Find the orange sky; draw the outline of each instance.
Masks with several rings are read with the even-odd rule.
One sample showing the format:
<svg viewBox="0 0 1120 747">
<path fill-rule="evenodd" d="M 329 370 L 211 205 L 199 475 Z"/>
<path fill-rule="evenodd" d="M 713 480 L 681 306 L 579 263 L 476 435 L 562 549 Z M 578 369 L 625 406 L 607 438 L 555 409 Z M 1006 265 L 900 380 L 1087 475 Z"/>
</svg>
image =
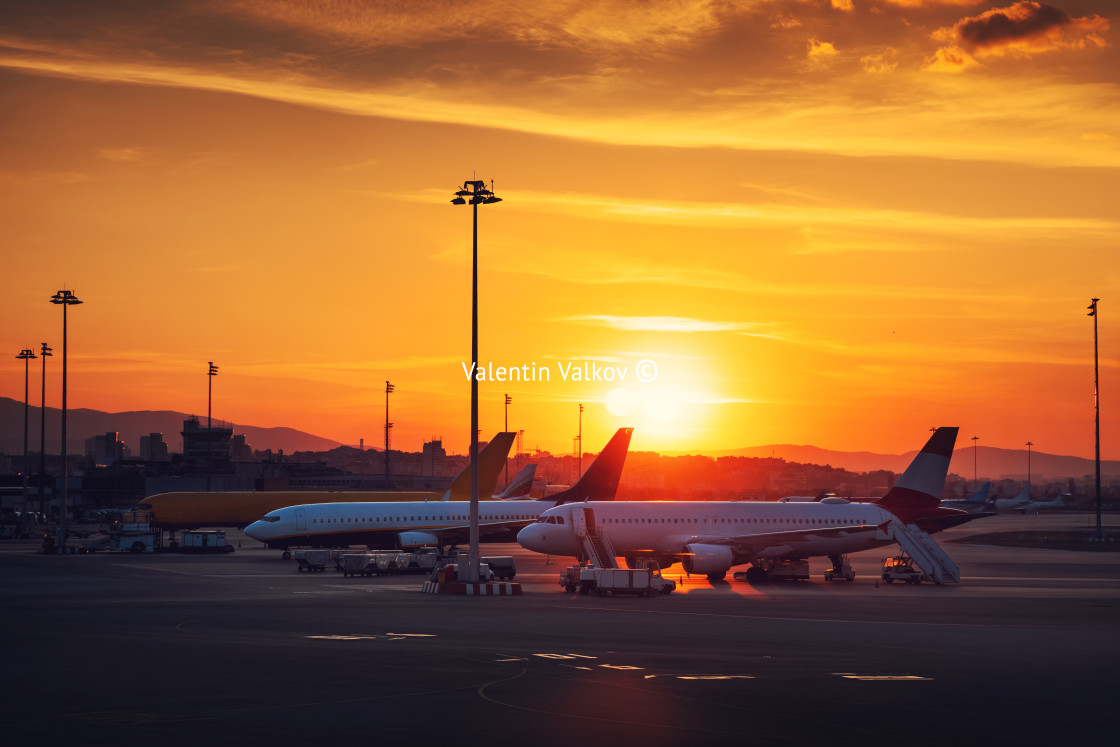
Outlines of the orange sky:
<svg viewBox="0 0 1120 747">
<path fill-rule="evenodd" d="M 11 355 L 45 340 L 61 352 L 61 311 L 47 299 L 66 286 L 86 302 L 70 314 L 70 406 L 110 410 L 172 409 L 205 414 L 207 360 L 221 366 L 214 384 L 214 417 L 259 426 L 285 425 L 349 443 L 381 444 L 385 379 L 393 380 L 394 447 L 417 451 L 433 435 L 462 453 L 469 435 L 470 210 L 448 202 L 465 178 L 492 179 L 503 202 L 480 209 L 481 362 L 549 367 L 550 382 L 482 383 L 481 427 L 486 434 L 502 428 L 502 394 L 511 394 L 510 428 L 526 430 L 526 446 L 569 452 L 582 401 L 585 448 L 597 451 L 617 426 L 634 425 L 634 449 L 704 450 L 783 442 L 900 453 L 921 446 L 930 425 L 957 425 L 984 445 L 1092 456 L 1092 296 L 1100 297 L 1104 457 L 1119 459 L 1120 345 L 1120 112 L 1117 5 L 1103 0 L 997 3 L 950 0 L 545 1 L 484 3 L 266 2 L 214 0 L 106 8 L 86 2 L 6 3 L 0 9 L 0 207 L 5 275 L 0 336 Z M 561 381 L 558 367 L 575 362 L 626 367 L 628 389 L 605 397 L 617 384 Z M 23 363 L 12 358 L 0 373 L 0 395 L 23 399 Z M 645 358 L 658 363 L 657 381 L 637 383 L 635 367 Z M 48 405 L 60 405 L 55 357 Z"/>
</svg>

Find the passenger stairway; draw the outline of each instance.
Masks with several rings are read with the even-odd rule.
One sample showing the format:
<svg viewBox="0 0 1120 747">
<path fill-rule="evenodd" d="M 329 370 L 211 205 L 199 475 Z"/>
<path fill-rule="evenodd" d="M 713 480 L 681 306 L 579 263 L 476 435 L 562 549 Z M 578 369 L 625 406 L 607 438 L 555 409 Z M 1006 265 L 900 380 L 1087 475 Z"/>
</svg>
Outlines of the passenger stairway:
<svg viewBox="0 0 1120 747">
<path fill-rule="evenodd" d="M 605 533 L 599 532 L 589 532 L 584 539 L 584 550 L 589 560 L 597 568 L 618 568 L 614 549 Z"/>
<path fill-rule="evenodd" d="M 894 538 L 903 550 L 912 557 L 916 565 L 936 583 L 941 584 L 949 582 L 956 583 L 960 581 L 959 568 L 929 534 L 914 525 L 908 525 L 896 520 L 891 522 Z"/>
</svg>

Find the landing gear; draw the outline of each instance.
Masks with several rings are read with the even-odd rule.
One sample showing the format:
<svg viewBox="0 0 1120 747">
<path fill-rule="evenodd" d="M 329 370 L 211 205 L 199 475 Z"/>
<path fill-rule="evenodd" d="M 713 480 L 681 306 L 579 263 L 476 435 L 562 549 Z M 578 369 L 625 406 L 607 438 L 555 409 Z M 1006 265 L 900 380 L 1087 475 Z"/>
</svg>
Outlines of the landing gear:
<svg viewBox="0 0 1120 747">
<path fill-rule="evenodd" d="M 746 571 L 746 580 L 750 583 L 765 583 L 769 580 L 766 572 L 760 567 L 752 564 Z"/>
<path fill-rule="evenodd" d="M 711 573 L 707 574 L 707 579 L 712 582 L 716 582 L 724 580 L 726 576 L 726 571 L 718 571 L 720 572 Z"/>
</svg>

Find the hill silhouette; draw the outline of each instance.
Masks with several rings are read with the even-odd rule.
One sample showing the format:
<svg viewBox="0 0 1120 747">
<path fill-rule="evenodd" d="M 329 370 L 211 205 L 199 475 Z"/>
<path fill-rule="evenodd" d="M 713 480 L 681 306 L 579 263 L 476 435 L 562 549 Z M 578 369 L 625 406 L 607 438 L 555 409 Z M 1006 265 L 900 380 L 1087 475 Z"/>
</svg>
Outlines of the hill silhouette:
<svg viewBox="0 0 1120 747">
<path fill-rule="evenodd" d="M 191 414 L 172 411 L 133 411 L 113 413 L 90 409 L 67 409 L 68 451 L 72 454 L 81 453 L 86 439 L 112 431 L 131 449 L 138 456 L 140 437 L 152 433 L 162 433 L 171 453 L 181 451 L 181 434 L 183 423 Z M 232 427 L 235 434 L 244 434 L 247 442 L 254 450 L 293 451 L 323 451 L 339 447 L 341 442 L 285 427 L 262 427 L 229 423 L 215 419 L 213 424 Z M 22 453 L 24 408 L 23 402 L 0 396 L 0 451 L 10 454 Z M 46 449 L 49 454 L 59 451 L 61 409 L 46 407 Z M 29 423 L 29 450 L 38 453 L 40 439 L 40 407 L 31 406 Z M 198 418 L 205 427 L 206 419 L 204 414 Z"/>
</svg>

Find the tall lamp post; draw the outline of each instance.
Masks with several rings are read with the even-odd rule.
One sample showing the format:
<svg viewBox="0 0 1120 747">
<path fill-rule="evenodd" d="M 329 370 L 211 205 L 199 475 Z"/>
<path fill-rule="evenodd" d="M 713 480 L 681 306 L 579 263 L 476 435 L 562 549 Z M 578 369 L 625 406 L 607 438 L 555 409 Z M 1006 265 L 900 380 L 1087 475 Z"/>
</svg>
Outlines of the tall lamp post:
<svg viewBox="0 0 1120 747">
<path fill-rule="evenodd" d="M 61 428 L 62 484 L 62 502 L 60 516 L 58 543 L 60 552 L 64 552 L 67 536 L 68 486 L 67 453 L 67 385 L 68 379 L 67 312 L 68 306 L 82 303 L 71 290 L 60 290 L 50 299 L 51 303 L 63 306 L 63 322 L 62 401 Z"/>
<path fill-rule="evenodd" d="M 38 487 L 39 499 L 39 511 L 42 515 L 46 513 L 44 490 L 45 490 L 44 480 L 47 473 L 46 467 L 45 444 L 45 387 L 46 359 L 53 356 L 52 349 L 45 343 L 41 343 L 42 372 L 41 395 L 41 426 L 40 463 Z"/>
<path fill-rule="evenodd" d="M 389 420 L 389 395 L 394 392 L 395 386 L 386 380 L 385 396 L 386 394 L 385 409 L 385 489 L 389 491 L 390 487 L 389 481 L 390 475 L 390 432 L 393 425 Z"/>
<path fill-rule="evenodd" d="M 978 480 L 978 471 L 977 467 L 978 463 L 978 459 L 977 455 L 978 447 L 977 443 L 980 437 L 977 436 L 973 436 L 971 439 L 974 445 L 974 487 Z"/>
<path fill-rule="evenodd" d="M 1096 521 L 1097 537 L 1101 542 L 1106 538 L 1102 523 L 1101 510 L 1101 472 L 1100 449 L 1100 419 L 1099 396 L 1099 361 L 1098 338 L 1097 304 L 1100 299 L 1094 297 L 1088 307 L 1089 311 L 1088 316 L 1093 317 L 1094 344 L 1094 396 L 1095 418 L 1095 463 Z"/>
<path fill-rule="evenodd" d="M 214 365 L 212 361 L 208 363 L 208 413 L 207 436 L 206 481 L 206 492 L 210 492 L 211 488 L 211 462 L 212 440 L 213 436 L 212 431 L 212 383 L 213 379 L 218 373 L 219 367 Z"/>
<path fill-rule="evenodd" d="M 583 404 L 579 404 L 579 415 L 577 435 L 578 446 L 577 459 L 577 482 L 582 475 L 582 414 L 584 410 Z"/>
<path fill-rule="evenodd" d="M 29 415 L 29 361 L 37 357 L 32 349 L 24 349 L 15 358 L 25 360 L 25 409 L 23 443 L 22 488 L 22 512 L 24 516 L 24 522 L 26 525 L 26 515 L 28 499 L 28 437 Z"/>
<path fill-rule="evenodd" d="M 1033 442 L 1029 441 L 1025 443 L 1028 448 L 1028 464 L 1027 479 L 1028 497 L 1030 497 L 1031 491 L 1031 447 L 1033 446 Z"/>
<path fill-rule="evenodd" d="M 509 394 L 504 395 L 505 415 L 504 424 L 505 426 L 504 431 L 509 432 L 508 423 L 508 407 L 513 402 Z M 507 453 L 505 463 L 505 487 L 509 488 L 508 467 L 508 451 Z"/>
<path fill-rule="evenodd" d="M 476 372 L 478 364 L 478 242 L 477 237 L 478 217 L 477 208 L 479 204 L 492 204 L 502 201 L 493 193 L 493 181 L 489 190 L 483 180 L 464 181 L 463 188 L 456 192 L 452 204 L 456 205 L 471 204 L 473 213 L 472 259 L 472 371 Z M 470 516 L 470 544 L 468 558 L 468 583 L 479 583 L 479 518 L 478 493 L 478 376 L 471 374 L 471 449 Z"/>
</svg>

